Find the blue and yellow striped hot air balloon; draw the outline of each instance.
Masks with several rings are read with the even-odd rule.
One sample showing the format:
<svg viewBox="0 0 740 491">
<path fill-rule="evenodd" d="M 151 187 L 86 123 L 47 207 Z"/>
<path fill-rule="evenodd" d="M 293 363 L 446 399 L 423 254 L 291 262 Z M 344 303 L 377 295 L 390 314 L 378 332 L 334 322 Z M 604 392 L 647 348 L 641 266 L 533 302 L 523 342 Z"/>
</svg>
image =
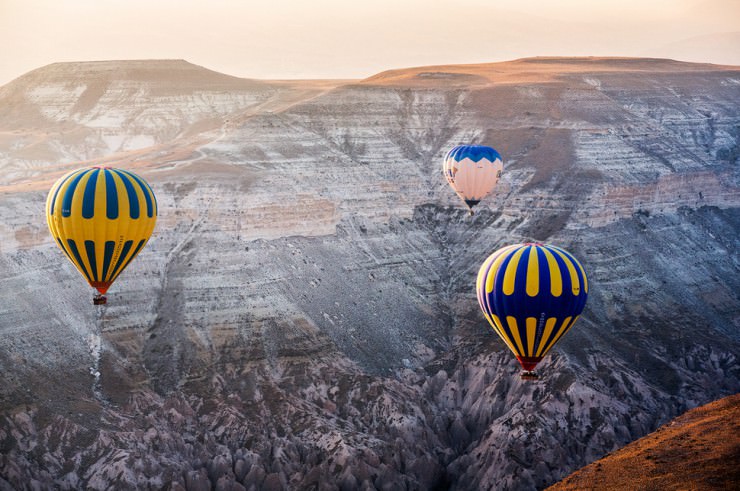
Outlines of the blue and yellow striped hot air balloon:
<svg viewBox="0 0 740 491">
<path fill-rule="evenodd" d="M 502 174 L 503 166 L 501 155 L 492 147 L 481 145 L 459 145 L 452 148 L 447 154 L 443 162 L 443 174 L 449 184 L 455 192 L 467 205 L 472 216 L 474 207 L 495 188 Z"/>
<path fill-rule="evenodd" d="M 493 328 L 515 355 L 525 371 L 523 377 L 535 377 L 532 371 L 552 347 L 572 327 L 585 307 L 588 291 L 588 281 L 583 267 L 570 253 L 558 247 L 536 243 L 527 243 L 504 247 L 490 255 L 481 266 L 477 279 L 477 291 L 479 304 L 485 316 Z"/>
<path fill-rule="evenodd" d="M 94 300 L 95 304 L 106 304 L 105 293 L 114 281 L 146 244 L 155 226 L 157 214 L 157 203 L 154 194 L 149 186 L 142 178 L 130 171 L 102 166 L 75 170 L 65 175 L 56 182 L 48 194 L 46 208 L 48 226 L 55 241 L 92 287 L 99 291 Z"/>
</svg>

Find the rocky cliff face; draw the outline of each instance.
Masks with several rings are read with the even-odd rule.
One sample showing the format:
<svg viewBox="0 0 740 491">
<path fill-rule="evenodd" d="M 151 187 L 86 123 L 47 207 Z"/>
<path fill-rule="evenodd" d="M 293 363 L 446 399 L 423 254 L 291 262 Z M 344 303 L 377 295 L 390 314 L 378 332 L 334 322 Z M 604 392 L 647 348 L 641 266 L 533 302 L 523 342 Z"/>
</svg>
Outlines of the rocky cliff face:
<svg viewBox="0 0 740 491">
<path fill-rule="evenodd" d="M 654 60 L 602 59 L 533 59 L 492 65 L 436 67 L 396 71 L 342 86 L 241 81 L 191 67 L 193 84 L 178 89 L 182 77 L 161 75 L 159 103 L 108 96 L 84 103 L 75 74 L 86 70 L 118 87 L 130 72 L 164 70 L 158 62 L 108 65 L 64 64 L 43 68 L 0 89 L 3 179 L 0 183 L 0 449 L 0 487 L 238 489 L 537 489 L 641 436 L 686 409 L 740 389 L 738 162 L 740 69 Z M 62 171 L 92 157 L 142 172 L 157 193 L 161 214 L 152 242 L 111 288 L 108 307 L 94 310 L 87 286 L 50 241 L 42 213 L 46 190 Z M 573 251 L 590 274 L 590 298 L 583 318 L 541 365 L 542 378 L 536 383 L 520 381 L 517 363 L 480 316 L 473 281 L 480 262 L 499 246 L 531 239 L 552 242 Z M 494 145 L 505 157 L 505 173 L 495 195 L 471 219 L 438 174 L 442 155 L 450 145 L 471 141 Z M 65 145 L 66 132 L 39 135 L 38 129 L 70 124 L 100 136 L 95 122 L 115 114 L 140 114 L 179 114 L 171 133 L 134 116 L 107 129 L 119 141 L 129 141 L 148 127 L 156 142 L 135 148 Z M 24 157 L 32 138 L 42 142 L 56 158 Z M 193 93 L 213 93 L 222 90 L 218 104 L 193 107 Z M 15 119 L 36 118 L 36 129 L 12 126 Z M 285 92 L 260 107 L 275 87 Z M 132 83 L 132 95 L 147 84 Z"/>
</svg>

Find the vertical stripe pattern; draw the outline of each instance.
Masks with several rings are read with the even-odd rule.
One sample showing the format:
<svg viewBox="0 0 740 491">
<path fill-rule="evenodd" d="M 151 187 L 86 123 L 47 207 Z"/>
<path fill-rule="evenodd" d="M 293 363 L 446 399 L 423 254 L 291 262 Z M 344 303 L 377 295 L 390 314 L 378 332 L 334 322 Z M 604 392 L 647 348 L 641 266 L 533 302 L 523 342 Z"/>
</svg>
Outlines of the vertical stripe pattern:
<svg viewBox="0 0 740 491">
<path fill-rule="evenodd" d="M 483 263 L 479 270 L 476 284 L 478 301 L 481 309 L 494 330 L 505 342 L 526 370 L 531 370 L 573 325 L 585 307 L 588 293 L 588 281 L 583 267 L 570 253 L 561 248 L 542 244 L 528 243 L 507 246 L 491 254 Z"/>
<path fill-rule="evenodd" d="M 496 150 L 490 147 L 481 145 L 459 145 L 450 150 L 443 161 L 443 174 L 449 184 L 460 198 L 471 208 L 493 191 L 499 181 L 503 168 L 502 158 Z"/>
<path fill-rule="evenodd" d="M 148 184 L 139 176 L 129 171 L 100 166 L 76 170 L 60 178 L 49 191 L 46 205 L 47 221 L 50 231 L 56 242 L 87 281 L 101 293 L 105 293 L 118 276 L 146 244 L 156 224 L 157 208 L 156 197 Z"/>
</svg>

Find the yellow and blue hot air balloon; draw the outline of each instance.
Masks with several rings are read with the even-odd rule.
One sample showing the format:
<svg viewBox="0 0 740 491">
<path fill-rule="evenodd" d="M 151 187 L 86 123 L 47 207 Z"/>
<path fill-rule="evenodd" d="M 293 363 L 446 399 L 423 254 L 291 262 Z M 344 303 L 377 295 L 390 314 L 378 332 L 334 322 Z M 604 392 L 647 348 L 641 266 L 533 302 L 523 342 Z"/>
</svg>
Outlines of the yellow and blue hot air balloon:
<svg viewBox="0 0 740 491">
<path fill-rule="evenodd" d="M 481 266 L 477 279 L 477 292 L 479 304 L 487 320 L 517 358 L 524 370 L 523 378 L 535 378 L 533 370 L 546 354 L 574 324 L 585 307 L 588 291 L 588 282 L 583 266 L 568 252 L 555 246 L 536 243 L 526 243 L 504 247 L 490 255 Z"/>
<path fill-rule="evenodd" d="M 473 208 L 495 188 L 500 178 L 503 168 L 503 164 L 501 156 L 496 150 L 491 147 L 480 145 L 458 145 L 451 149 L 446 156 L 443 163 L 443 174 L 450 185 L 457 194 L 468 206 L 471 216 L 473 213 Z"/>
<path fill-rule="evenodd" d="M 129 171 L 102 166 L 75 170 L 65 175 L 56 182 L 48 194 L 46 208 L 48 226 L 55 241 L 92 287 L 100 292 L 94 298 L 95 305 L 106 303 L 105 293 L 114 281 L 146 244 L 155 226 L 157 214 L 157 203 L 153 192 L 144 179 Z"/>
</svg>

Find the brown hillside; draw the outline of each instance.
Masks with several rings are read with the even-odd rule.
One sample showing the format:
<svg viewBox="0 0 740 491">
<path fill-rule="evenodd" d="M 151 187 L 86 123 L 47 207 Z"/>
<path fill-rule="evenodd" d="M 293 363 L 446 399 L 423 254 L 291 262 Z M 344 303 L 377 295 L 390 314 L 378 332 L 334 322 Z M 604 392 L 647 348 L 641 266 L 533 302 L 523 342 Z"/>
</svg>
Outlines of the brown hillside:
<svg viewBox="0 0 740 491">
<path fill-rule="evenodd" d="M 740 393 L 690 411 L 652 433 L 613 453 L 583 468 L 548 489 L 553 490 L 582 490 L 586 489 L 613 490 L 639 489 L 644 490 L 679 490 L 740 489 Z"/>
<path fill-rule="evenodd" d="M 360 82 L 365 85 L 423 87 L 458 86 L 485 86 L 491 84 L 513 84 L 550 82 L 569 74 L 587 74 L 625 73 L 640 74 L 671 73 L 697 73 L 722 70 L 737 71 L 738 66 L 727 66 L 702 63 L 689 63 L 666 59 L 607 57 L 534 57 L 502 62 L 414 67 L 381 72 Z"/>
</svg>

